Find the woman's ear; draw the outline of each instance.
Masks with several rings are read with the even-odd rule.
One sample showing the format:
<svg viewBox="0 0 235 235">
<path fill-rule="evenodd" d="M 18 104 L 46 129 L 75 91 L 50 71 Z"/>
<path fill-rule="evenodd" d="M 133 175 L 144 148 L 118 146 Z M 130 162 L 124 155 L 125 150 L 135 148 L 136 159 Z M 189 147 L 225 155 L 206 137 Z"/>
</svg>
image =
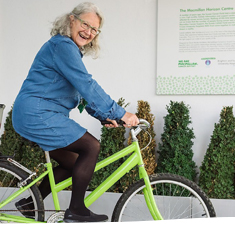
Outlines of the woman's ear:
<svg viewBox="0 0 235 235">
<path fill-rule="evenodd" d="M 70 18 L 70 22 L 73 22 L 74 20 L 74 15 L 70 15 L 69 18 Z"/>
</svg>

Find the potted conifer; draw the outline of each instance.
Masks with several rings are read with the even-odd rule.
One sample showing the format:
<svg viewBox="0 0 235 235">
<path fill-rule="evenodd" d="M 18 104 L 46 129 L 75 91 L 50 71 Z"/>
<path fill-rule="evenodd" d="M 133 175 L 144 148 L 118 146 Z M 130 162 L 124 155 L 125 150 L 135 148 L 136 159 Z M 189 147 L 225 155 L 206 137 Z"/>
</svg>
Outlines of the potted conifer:
<svg viewBox="0 0 235 235">
<path fill-rule="evenodd" d="M 195 136 L 192 128 L 189 127 L 191 120 L 189 112 L 190 107 L 183 102 L 176 102 L 170 101 L 170 105 L 166 107 L 168 114 L 164 118 L 165 122 L 164 126 L 164 130 L 161 136 L 161 143 L 159 143 L 158 157 L 157 164 L 156 173 L 170 173 L 179 175 L 183 176 L 188 179 L 194 181 L 196 176 L 196 163 L 192 160 L 193 156 L 193 152 L 192 148 L 193 144 L 193 140 Z"/>
<path fill-rule="evenodd" d="M 225 199 L 230 199 L 235 198 L 235 189 L 234 180 L 235 170 L 234 166 L 235 158 L 235 119 L 233 113 L 233 107 L 224 107 L 220 114 L 220 118 L 219 123 L 215 124 L 213 133 L 211 137 L 210 142 L 200 169 L 199 185 L 205 192 L 210 198 Z"/>
</svg>

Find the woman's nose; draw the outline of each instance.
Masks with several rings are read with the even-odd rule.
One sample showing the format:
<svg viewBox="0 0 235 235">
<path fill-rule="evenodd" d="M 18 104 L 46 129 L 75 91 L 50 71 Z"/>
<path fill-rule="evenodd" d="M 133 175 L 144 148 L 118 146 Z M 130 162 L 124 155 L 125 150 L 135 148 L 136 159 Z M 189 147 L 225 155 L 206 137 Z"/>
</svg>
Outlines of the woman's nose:
<svg viewBox="0 0 235 235">
<path fill-rule="evenodd" d="M 86 30 L 85 28 L 85 32 L 90 35 L 91 33 L 91 28 L 87 28 Z"/>
</svg>

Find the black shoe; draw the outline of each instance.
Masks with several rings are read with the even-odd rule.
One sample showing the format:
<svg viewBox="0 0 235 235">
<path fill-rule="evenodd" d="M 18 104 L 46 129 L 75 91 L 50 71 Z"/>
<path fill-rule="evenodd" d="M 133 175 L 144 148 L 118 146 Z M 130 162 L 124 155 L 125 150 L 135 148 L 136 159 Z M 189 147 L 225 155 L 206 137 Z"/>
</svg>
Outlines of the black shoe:
<svg viewBox="0 0 235 235">
<path fill-rule="evenodd" d="M 23 215 L 27 218 L 34 218 L 35 216 L 35 212 L 31 210 L 34 208 L 30 208 L 32 207 L 28 205 L 33 203 L 31 202 L 27 202 L 27 199 L 24 198 L 19 201 L 15 203 L 16 208 L 20 211 L 22 215 Z"/>
<path fill-rule="evenodd" d="M 90 211 L 90 215 L 88 216 L 82 216 L 74 214 L 68 209 L 67 209 L 64 216 L 64 222 L 69 223 L 87 222 L 103 222 L 108 220 L 108 216 L 104 215 L 100 215 L 94 214 L 94 213 Z"/>
</svg>

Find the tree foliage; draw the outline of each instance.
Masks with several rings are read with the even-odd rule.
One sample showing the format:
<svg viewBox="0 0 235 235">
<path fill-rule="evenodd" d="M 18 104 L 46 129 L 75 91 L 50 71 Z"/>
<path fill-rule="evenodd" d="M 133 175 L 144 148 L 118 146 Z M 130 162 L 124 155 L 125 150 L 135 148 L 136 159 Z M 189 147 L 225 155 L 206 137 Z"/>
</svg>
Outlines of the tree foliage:
<svg viewBox="0 0 235 235">
<path fill-rule="evenodd" d="M 168 114 L 164 118 L 165 123 L 164 126 L 164 130 L 161 136 L 161 142 L 159 145 L 157 165 L 156 171 L 159 173 L 166 172 L 175 174 L 183 176 L 190 180 L 194 181 L 196 176 L 196 163 L 192 160 L 193 156 L 192 145 L 193 147 L 193 140 L 195 136 L 193 132 L 193 129 L 189 127 L 191 120 L 189 112 L 189 106 L 185 105 L 184 102 L 176 102 L 170 101 L 170 105 L 166 107 Z"/>
<path fill-rule="evenodd" d="M 30 142 L 23 138 L 17 133 L 15 131 L 12 124 L 12 109 L 11 109 L 7 116 L 6 121 L 4 125 L 4 132 L 1 137 L 0 140 L 1 140 L 0 151 L 4 156 L 14 156 L 14 159 L 24 166 L 32 171 L 35 171 L 41 173 L 44 171 L 44 168 L 37 168 L 40 163 L 44 163 L 45 161 L 44 153 L 43 151 L 37 144 Z"/>
<path fill-rule="evenodd" d="M 220 114 L 220 118 L 219 123 L 215 124 L 213 133 L 211 137 L 210 142 L 200 169 L 199 185 L 205 192 L 210 198 L 220 198 L 229 199 L 234 198 L 235 194 L 234 185 L 234 177 L 235 171 L 234 167 L 235 155 L 235 119 L 233 113 L 233 107 L 224 107 Z"/>
</svg>

